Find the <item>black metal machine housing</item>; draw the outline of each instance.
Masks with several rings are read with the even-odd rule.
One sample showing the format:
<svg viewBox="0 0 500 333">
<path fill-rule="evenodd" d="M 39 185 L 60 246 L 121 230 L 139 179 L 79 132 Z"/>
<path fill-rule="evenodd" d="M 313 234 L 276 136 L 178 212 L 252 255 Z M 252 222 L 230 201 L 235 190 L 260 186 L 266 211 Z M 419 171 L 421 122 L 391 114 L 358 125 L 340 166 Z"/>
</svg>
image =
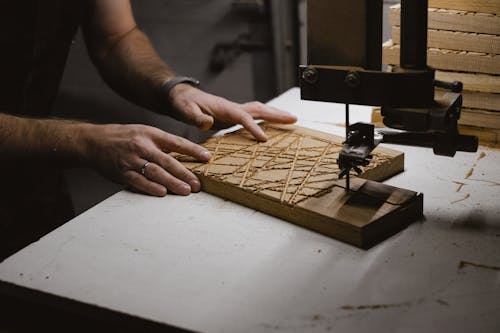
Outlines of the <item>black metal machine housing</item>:
<svg viewBox="0 0 500 333">
<path fill-rule="evenodd" d="M 428 0 L 401 0 L 401 30 L 400 65 L 393 68 L 392 72 L 382 72 L 382 0 L 353 0 L 347 1 L 311 0 L 307 2 L 308 24 L 308 65 L 299 67 L 301 95 L 302 99 L 346 104 L 346 142 L 339 158 L 339 166 L 343 171 L 340 176 L 349 175 L 349 170 L 363 164 L 359 158 L 368 158 L 372 149 L 380 142 L 389 142 L 408 145 L 431 147 L 437 155 L 454 156 L 457 151 L 477 151 L 477 137 L 460 135 L 457 126 L 462 104 L 461 90 L 463 85 L 459 82 L 443 82 L 435 80 L 433 69 L 427 66 L 427 22 Z M 381 106 L 384 125 L 400 131 L 375 130 L 371 124 L 348 124 L 348 104 Z M 435 86 L 451 90 L 435 100 Z M 381 138 L 373 141 L 373 135 Z M 370 134 L 360 136 L 359 133 Z"/>
</svg>

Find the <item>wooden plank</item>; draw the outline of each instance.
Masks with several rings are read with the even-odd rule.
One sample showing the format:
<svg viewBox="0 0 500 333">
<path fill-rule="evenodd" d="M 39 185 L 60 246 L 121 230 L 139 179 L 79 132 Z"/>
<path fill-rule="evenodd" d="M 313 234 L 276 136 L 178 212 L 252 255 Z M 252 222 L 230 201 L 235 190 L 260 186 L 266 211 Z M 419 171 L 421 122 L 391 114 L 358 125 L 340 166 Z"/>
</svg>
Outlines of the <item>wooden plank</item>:
<svg viewBox="0 0 500 333">
<path fill-rule="evenodd" d="M 461 115 L 458 123 L 461 125 L 472 126 L 476 127 L 487 128 L 491 130 L 495 130 L 495 134 L 500 128 L 500 113 L 496 112 L 492 112 L 484 110 L 467 108 L 462 108 Z M 374 108 L 374 110 L 372 113 L 372 122 L 378 126 L 383 126 L 383 123 L 380 108 Z"/>
<path fill-rule="evenodd" d="M 435 74 L 436 79 L 449 82 L 455 81 L 459 81 L 463 83 L 464 90 L 473 92 L 474 91 L 486 93 L 491 93 L 500 94 L 500 76 L 496 75 L 469 73 L 442 71 L 437 70 Z"/>
<path fill-rule="evenodd" d="M 428 47 L 464 51 L 469 51 L 487 53 L 500 54 L 500 36 L 496 35 L 452 31 L 428 29 Z M 395 44 L 400 44 L 400 27 L 396 26 L 392 26 L 392 39 Z"/>
<path fill-rule="evenodd" d="M 482 13 L 478 13 L 462 11 L 434 8 L 429 8 L 428 13 L 428 27 L 431 29 L 470 32 L 483 33 L 487 34 L 500 35 L 500 16 L 494 14 Z M 400 26 L 400 4 L 389 7 L 390 9 L 388 20 L 391 26 Z"/>
<path fill-rule="evenodd" d="M 468 135 L 477 136 L 479 140 L 479 144 L 493 147 L 500 148 L 500 130 L 486 127 L 482 127 L 459 124 L 459 132 L 464 135 Z M 381 127 L 386 127 L 383 123 L 383 119 L 381 115 L 381 111 L 380 107 L 374 107 L 372 113 L 371 121 L 375 125 Z"/>
<path fill-rule="evenodd" d="M 489 111 L 500 111 L 500 98 L 500 94 L 496 94 L 477 92 L 466 91 L 462 91 L 462 96 L 463 100 L 462 103 L 463 108 L 478 109 Z M 436 98 L 447 90 L 437 88 L 436 91 Z M 499 112 L 497 117 L 500 117 L 500 112 Z"/>
<path fill-rule="evenodd" d="M 500 113 L 477 109 L 467 108 L 462 108 L 461 116 L 459 120 L 459 124 L 471 126 L 482 127 L 494 129 L 499 130 L 500 128 Z"/>
<path fill-rule="evenodd" d="M 427 53 L 427 61 L 428 65 L 437 69 L 449 70 L 456 71 L 492 74 L 500 74 L 500 55 L 481 53 L 440 49 L 430 48 Z M 383 44 L 383 64 L 399 64 L 399 60 L 400 46 L 389 41 Z"/>
<path fill-rule="evenodd" d="M 477 109 L 481 109 L 491 111 L 500 111 L 500 94 L 495 94 L 478 92 L 462 91 L 463 102 L 462 106 L 466 108 Z M 498 117 L 500 118 L 500 113 L 498 113 Z"/>
<path fill-rule="evenodd" d="M 500 148 L 500 130 L 497 130 L 488 128 L 472 126 L 463 125 L 459 125 L 459 132 L 464 135 L 468 135 L 477 136 L 481 145 L 483 145 L 495 148 Z"/>
<path fill-rule="evenodd" d="M 500 75 L 494 75 L 475 73 L 469 73 L 448 71 L 436 70 L 435 73 L 435 78 L 442 81 L 449 82 L 458 81 L 462 82 L 464 91 L 471 92 L 479 92 L 495 94 L 500 94 Z M 392 71 L 394 70 L 393 66 L 389 65 L 388 67 L 388 71 Z"/>
<path fill-rule="evenodd" d="M 500 1 L 496 0 L 433 0 L 429 0 L 428 3 L 429 7 L 449 9 L 461 10 L 473 12 L 490 13 L 498 15 L 500 14 Z"/>
<path fill-rule="evenodd" d="M 339 169 L 336 163 L 343 139 L 333 135 L 299 127 L 269 124 L 261 124 L 270 139 L 266 142 L 256 142 L 244 129 L 223 136 L 210 139 L 203 144 L 214 155 L 209 163 L 199 163 L 185 156 L 175 156 L 199 176 L 205 191 L 242 204 L 337 239 L 365 248 L 377 243 L 406 226 L 408 222 L 421 216 L 422 198 L 414 192 L 397 188 L 355 177 L 351 179 L 352 191 L 346 192 L 344 188 L 344 180 L 338 180 Z M 374 180 L 382 180 L 402 171 L 404 167 L 404 154 L 396 151 L 380 147 L 374 151 L 372 163 L 364 169 L 361 177 Z"/>
</svg>

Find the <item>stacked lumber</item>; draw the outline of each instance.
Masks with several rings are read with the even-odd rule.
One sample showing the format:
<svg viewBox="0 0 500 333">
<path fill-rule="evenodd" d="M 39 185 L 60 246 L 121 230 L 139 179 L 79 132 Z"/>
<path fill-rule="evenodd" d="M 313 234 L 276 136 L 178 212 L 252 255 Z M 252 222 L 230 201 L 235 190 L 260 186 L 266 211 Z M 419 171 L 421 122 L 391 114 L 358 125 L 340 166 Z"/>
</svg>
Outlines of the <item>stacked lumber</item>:
<svg viewBox="0 0 500 333">
<path fill-rule="evenodd" d="M 436 69 L 436 79 L 444 81 L 460 81 L 464 84 L 462 116 L 459 121 L 461 134 L 478 135 L 482 144 L 500 145 L 500 0 L 429 0 L 428 21 L 428 65 Z M 383 63 L 391 65 L 399 65 L 400 43 L 400 4 L 390 8 L 389 22 L 392 27 L 392 40 L 384 43 L 383 52 Z M 374 120 L 380 119 L 379 111 L 374 110 Z M 437 89 L 436 95 L 443 93 Z"/>
</svg>

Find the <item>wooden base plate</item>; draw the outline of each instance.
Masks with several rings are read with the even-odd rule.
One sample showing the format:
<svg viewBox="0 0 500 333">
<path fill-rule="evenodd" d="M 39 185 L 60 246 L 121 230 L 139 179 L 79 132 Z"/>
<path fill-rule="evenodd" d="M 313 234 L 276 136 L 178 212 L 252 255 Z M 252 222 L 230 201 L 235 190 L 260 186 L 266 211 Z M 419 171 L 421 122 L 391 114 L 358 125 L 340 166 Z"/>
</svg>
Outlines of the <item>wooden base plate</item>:
<svg viewBox="0 0 500 333">
<path fill-rule="evenodd" d="M 200 177 L 204 191 L 269 214 L 323 234 L 363 248 L 368 248 L 404 228 L 410 223 L 422 216 L 422 196 L 412 191 L 401 189 L 375 182 L 380 181 L 404 170 L 404 153 L 380 147 L 373 152 L 373 159 L 369 166 L 365 167 L 359 179 L 355 174 L 351 175 L 351 190 L 347 193 L 344 187 L 345 181 L 338 179 L 339 170 L 336 161 L 338 154 L 342 147 L 342 138 L 326 133 L 299 127 L 263 123 L 261 126 L 270 139 L 266 142 L 257 142 L 244 129 L 208 140 L 202 145 L 212 152 L 212 160 L 208 163 L 200 163 L 185 156 L 175 155 L 181 162 Z"/>
</svg>

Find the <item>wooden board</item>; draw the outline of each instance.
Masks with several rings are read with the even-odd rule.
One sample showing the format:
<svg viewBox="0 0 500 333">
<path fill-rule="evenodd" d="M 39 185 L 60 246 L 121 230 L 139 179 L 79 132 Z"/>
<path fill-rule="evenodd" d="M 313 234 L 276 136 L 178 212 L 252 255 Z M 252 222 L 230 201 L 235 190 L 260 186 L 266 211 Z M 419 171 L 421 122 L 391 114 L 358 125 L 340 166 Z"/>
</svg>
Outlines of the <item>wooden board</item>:
<svg viewBox="0 0 500 333">
<path fill-rule="evenodd" d="M 494 129 L 500 129 L 500 112 L 494 112 L 480 109 L 462 108 L 461 116 L 458 123 L 464 125 L 474 126 L 479 127 L 484 127 Z"/>
<path fill-rule="evenodd" d="M 464 51 L 469 51 L 487 53 L 500 54 L 500 36 L 496 35 L 475 33 L 455 31 L 428 29 L 428 47 Z M 392 39 L 395 44 L 400 44 L 400 26 L 392 26 Z"/>
<path fill-rule="evenodd" d="M 487 128 L 495 131 L 500 130 L 500 112 L 493 112 L 485 110 L 466 108 L 462 108 L 461 116 L 458 122 L 461 125 L 474 126 L 476 127 Z M 372 113 L 372 122 L 378 126 L 383 126 L 383 123 L 380 108 L 374 108 L 374 110 Z"/>
<path fill-rule="evenodd" d="M 500 147 L 500 129 L 496 129 L 485 127 L 474 126 L 459 124 L 459 130 L 460 134 L 467 135 L 477 136 L 479 140 L 479 144 L 494 147 Z M 381 111 L 379 107 L 374 107 L 372 113 L 372 123 L 377 126 L 384 127 L 383 120 L 381 115 Z"/>
<path fill-rule="evenodd" d="M 475 72 L 500 75 L 500 55 L 481 53 L 440 49 L 429 48 L 427 54 L 427 61 L 428 65 L 437 69 L 467 72 Z M 399 56 L 400 46 L 389 41 L 383 44 L 383 64 L 399 64 Z"/>
<path fill-rule="evenodd" d="M 198 175 L 205 191 L 286 220 L 293 223 L 366 249 L 400 230 L 422 215 L 422 196 L 414 192 L 354 177 L 351 182 L 353 191 L 346 192 L 344 188 L 345 180 L 338 180 L 339 171 L 336 161 L 342 145 L 342 138 L 325 133 L 294 126 L 263 124 L 262 127 L 270 139 L 264 143 L 256 142 L 244 129 L 221 137 L 211 138 L 202 145 L 212 152 L 212 160 L 206 164 L 196 162 L 184 156 L 177 156 L 186 166 Z M 374 151 L 372 163 L 364 169 L 361 177 L 380 181 L 404 170 L 404 153 L 380 147 Z"/>
<path fill-rule="evenodd" d="M 461 10 L 473 12 L 500 14 L 500 0 L 429 0 L 428 3 L 429 7 L 441 8 L 450 9 Z"/>
<path fill-rule="evenodd" d="M 495 148 L 500 148 L 500 130 L 497 130 L 488 128 L 472 126 L 463 125 L 459 125 L 459 132 L 464 135 L 468 135 L 477 136 L 481 145 L 483 145 Z"/>
<path fill-rule="evenodd" d="M 489 111 L 500 111 L 500 94 L 496 94 L 476 92 L 464 91 L 462 92 L 463 100 L 463 107 L 468 108 L 477 109 L 481 109 Z M 500 117 L 500 113 L 497 113 L 497 117 Z"/>
<path fill-rule="evenodd" d="M 428 27 L 431 29 L 470 32 L 498 35 L 500 35 L 500 16 L 494 14 L 482 13 L 478 13 L 463 11 L 445 9 L 433 8 L 429 8 L 428 13 Z M 390 25 L 395 26 L 400 26 L 400 4 L 392 6 L 391 5 L 388 20 Z"/>
<path fill-rule="evenodd" d="M 481 74 L 471 73 L 466 73 L 445 71 L 441 71 L 437 70 L 435 74 L 436 79 L 449 82 L 455 81 L 459 81 L 463 83 L 464 90 L 470 91 L 474 91 L 486 93 L 491 93 L 500 94 L 500 76 L 496 75 Z"/>
<path fill-rule="evenodd" d="M 435 73 L 435 79 L 447 82 L 458 81 L 462 82 L 464 91 L 470 92 L 478 92 L 496 94 L 500 94 L 500 75 L 494 75 L 475 73 L 469 73 L 448 71 L 436 70 Z M 389 65 L 388 67 L 388 71 L 392 71 L 394 70 L 393 66 Z"/>
<path fill-rule="evenodd" d="M 500 94 L 496 94 L 476 92 L 466 91 L 462 91 L 462 96 L 463 100 L 462 105 L 464 109 L 480 109 L 488 111 L 500 111 Z M 436 90 L 436 99 L 443 93 L 447 91 L 439 88 Z M 498 117 L 500 118 L 500 112 L 496 112 Z"/>
</svg>

